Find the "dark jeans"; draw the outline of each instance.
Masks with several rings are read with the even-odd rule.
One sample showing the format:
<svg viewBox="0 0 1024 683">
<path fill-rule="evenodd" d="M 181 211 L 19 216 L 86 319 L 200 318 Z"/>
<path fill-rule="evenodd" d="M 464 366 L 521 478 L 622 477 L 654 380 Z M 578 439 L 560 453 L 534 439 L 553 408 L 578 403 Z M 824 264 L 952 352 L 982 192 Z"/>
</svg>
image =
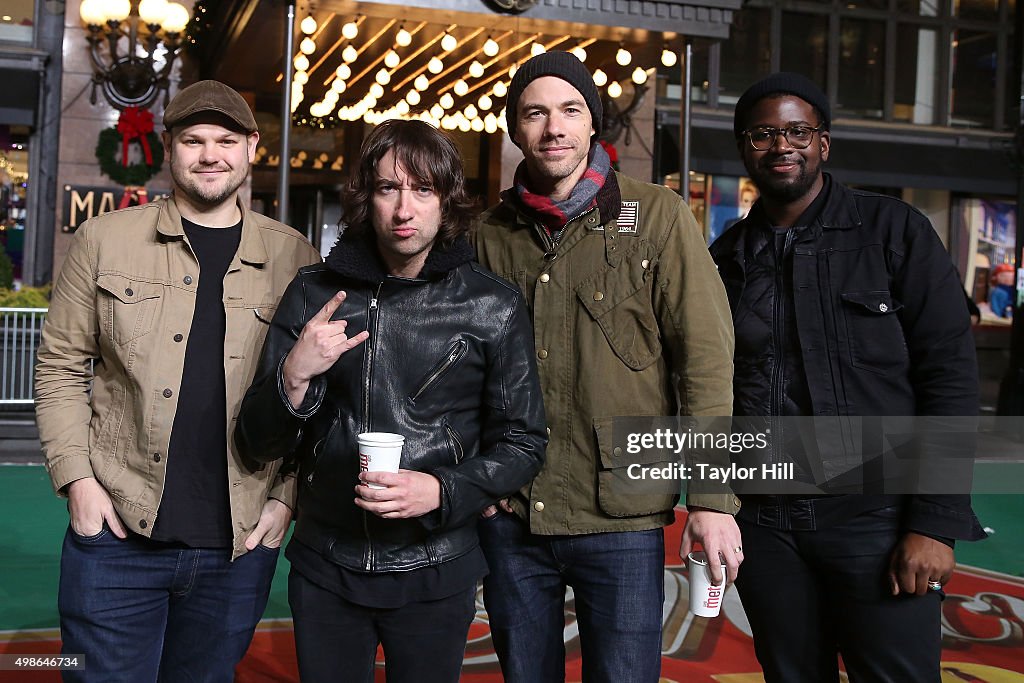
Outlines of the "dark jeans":
<svg viewBox="0 0 1024 683">
<path fill-rule="evenodd" d="M 231 562 L 229 549 L 184 549 L 167 547 L 131 533 L 122 541 L 105 527 L 97 536 L 80 537 L 69 528 L 63 544 L 58 602 L 64 654 L 85 654 L 85 671 L 64 671 L 65 682 L 139 683 L 214 682 L 233 682 L 235 665 L 243 658 L 266 606 L 279 551 L 261 546 Z"/>
<path fill-rule="evenodd" d="M 377 645 L 383 645 L 387 683 L 455 683 L 459 681 L 469 627 L 475 615 L 476 584 L 450 597 L 432 601 L 414 602 L 392 609 L 376 609 L 355 604 L 309 581 L 293 568 L 289 576 L 289 600 L 293 614 L 296 646 L 301 682 L 306 683 L 373 683 Z"/>
<path fill-rule="evenodd" d="M 491 636 L 507 683 L 552 683 L 565 680 L 564 605 L 566 586 L 573 587 L 582 658 L 583 683 L 657 683 L 660 674 L 662 621 L 664 597 L 664 535 L 662 530 L 558 536 L 541 536 L 530 534 L 525 524 L 513 515 L 502 512 L 479 523 L 479 530 L 490 573 L 484 580 L 484 598 L 489 617 Z"/>
<path fill-rule="evenodd" d="M 899 508 L 892 507 L 864 513 L 838 525 L 813 531 L 781 531 L 739 520 L 745 553 L 736 584 L 752 630 L 756 653 L 768 683 L 826 683 L 839 681 L 837 653 L 841 655 L 851 682 L 938 683 L 940 679 L 940 598 L 939 594 L 891 596 L 887 575 L 890 555 L 899 538 Z"/>
</svg>

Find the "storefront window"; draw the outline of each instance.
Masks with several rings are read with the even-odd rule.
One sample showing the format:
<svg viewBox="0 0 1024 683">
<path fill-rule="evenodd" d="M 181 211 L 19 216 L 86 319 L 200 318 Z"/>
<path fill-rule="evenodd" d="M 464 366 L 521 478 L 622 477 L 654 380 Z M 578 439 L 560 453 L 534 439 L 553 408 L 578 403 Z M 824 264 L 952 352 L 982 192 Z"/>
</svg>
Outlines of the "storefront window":
<svg viewBox="0 0 1024 683">
<path fill-rule="evenodd" d="M 726 105 L 734 104 L 738 98 L 750 85 L 771 72 L 771 47 L 770 42 L 771 14 L 769 9 L 747 7 L 736 13 L 729 40 L 721 43 L 720 103 Z"/>
<path fill-rule="evenodd" d="M 885 22 L 843 18 L 840 27 L 839 79 L 838 84 L 838 109 L 867 118 L 882 118 L 883 112 Z"/>
<path fill-rule="evenodd" d="M 33 41 L 34 13 L 35 0 L 3 0 L 0 4 L 0 43 L 14 43 L 31 45 Z"/>
<path fill-rule="evenodd" d="M 994 21 L 998 19 L 999 9 L 999 0 L 954 0 L 953 7 L 954 16 L 964 19 Z"/>
<path fill-rule="evenodd" d="M 791 71 L 803 74 L 824 88 L 826 87 L 828 19 L 825 15 L 814 15 L 791 12 L 782 12 L 782 33 L 786 36 L 800 36 L 800 40 L 782 40 L 780 65 L 782 71 Z"/>
<path fill-rule="evenodd" d="M 951 103 L 951 123 L 955 126 L 994 126 L 994 107 L 996 85 L 997 41 L 994 33 L 965 30 L 956 30 L 953 39 L 953 63 Z"/>
<path fill-rule="evenodd" d="M 26 214 L 26 195 L 28 184 L 28 131 L 27 127 L 0 125 L 0 249 L 13 263 L 13 274 L 15 281 L 20 281 L 23 263 Z M 4 287 L 7 283 L 0 283 L 0 287 Z"/>
<path fill-rule="evenodd" d="M 997 312 L 991 310 L 992 293 L 998 288 L 998 272 L 1009 270 L 1005 264 L 1013 266 L 1016 218 L 1016 206 L 1013 202 L 986 198 L 967 198 L 960 200 L 959 227 L 960 234 L 967 246 L 960 251 L 966 256 L 964 269 L 965 287 L 982 311 L 984 321 L 997 323 L 1010 321 L 1005 316 L 1005 311 Z"/>
<path fill-rule="evenodd" d="M 895 73 L 895 99 L 893 115 L 894 120 L 927 125 L 935 124 L 936 119 L 935 113 L 938 72 L 936 58 L 937 31 L 931 29 L 924 29 L 917 25 L 899 24 L 897 29 Z"/>
</svg>

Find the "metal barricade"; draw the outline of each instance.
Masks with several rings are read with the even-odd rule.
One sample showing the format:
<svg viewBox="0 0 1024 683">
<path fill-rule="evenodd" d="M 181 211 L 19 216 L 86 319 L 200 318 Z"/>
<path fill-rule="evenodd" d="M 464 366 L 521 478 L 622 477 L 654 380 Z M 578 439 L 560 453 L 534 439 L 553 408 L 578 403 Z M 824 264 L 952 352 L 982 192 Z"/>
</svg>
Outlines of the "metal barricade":
<svg viewBox="0 0 1024 683">
<path fill-rule="evenodd" d="M 36 353 L 40 340 L 40 334 L 48 309 L 24 308 L 0 308 L 0 405 L 31 405 L 34 401 L 34 372 Z"/>
</svg>

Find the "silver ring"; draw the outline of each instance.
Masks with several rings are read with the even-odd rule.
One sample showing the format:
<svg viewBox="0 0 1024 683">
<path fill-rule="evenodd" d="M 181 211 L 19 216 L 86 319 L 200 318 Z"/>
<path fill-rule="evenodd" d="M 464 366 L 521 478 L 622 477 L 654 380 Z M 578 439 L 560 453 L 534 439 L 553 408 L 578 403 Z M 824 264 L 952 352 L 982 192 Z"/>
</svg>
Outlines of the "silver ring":
<svg viewBox="0 0 1024 683">
<path fill-rule="evenodd" d="M 928 586 L 929 590 L 936 591 L 942 590 L 943 586 L 940 581 L 928 581 Z"/>
<path fill-rule="evenodd" d="M 738 546 L 734 548 L 734 553 L 736 554 L 740 554 L 744 551 L 743 550 L 742 546 Z"/>
</svg>

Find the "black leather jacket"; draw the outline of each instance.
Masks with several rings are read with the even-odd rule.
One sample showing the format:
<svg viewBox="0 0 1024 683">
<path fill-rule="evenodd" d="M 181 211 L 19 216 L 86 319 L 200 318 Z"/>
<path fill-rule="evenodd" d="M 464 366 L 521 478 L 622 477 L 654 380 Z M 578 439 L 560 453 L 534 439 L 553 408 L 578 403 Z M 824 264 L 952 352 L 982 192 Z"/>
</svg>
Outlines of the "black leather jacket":
<svg viewBox="0 0 1024 683">
<path fill-rule="evenodd" d="M 299 484 L 295 536 L 329 560 L 352 570 L 374 572 L 413 570 L 460 557 L 478 546 L 476 524 L 481 509 L 527 484 L 541 468 L 546 441 L 544 415 L 529 319 L 519 290 L 471 261 L 473 251 L 463 239 L 447 250 L 434 247 L 419 278 L 410 279 L 388 276 L 372 242 L 356 237 L 341 239 L 323 264 L 301 269 L 282 298 L 266 340 L 256 379 L 243 400 L 235 435 L 241 452 L 258 461 L 289 460 L 298 468 Z M 396 432 L 406 436 L 400 467 L 433 474 L 441 484 L 441 508 L 416 519 L 385 520 L 358 508 L 353 503 L 359 470 L 357 434 L 370 431 Z M 341 357 L 329 371 L 312 381 L 300 409 L 294 410 L 281 389 L 281 365 L 307 320 L 342 288 L 348 295 L 332 319 L 347 319 L 349 336 L 369 329 L 367 342 Z"/>
<path fill-rule="evenodd" d="M 776 248 L 768 220 L 757 201 L 748 216 L 727 231 L 709 247 L 725 286 L 733 312 L 736 335 L 734 414 L 741 416 L 793 415 L 834 416 L 976 416 L 978 412 L 978 381 L 975 348 L 961 285 L 949 256 L 927 218 L 911 206 L 893 198 L 847 188 L 827 175 L 821 193 Z M 905 497 L 904 528 L 950 538 L 975 539 L 983 536 L 966 495 L 921 495 Z M 822 462 L 826 477 L 842 472 L 845 462 Z M 785 256 L 785 268 L 776 268 L 772 251 Z"/>
</svg>

